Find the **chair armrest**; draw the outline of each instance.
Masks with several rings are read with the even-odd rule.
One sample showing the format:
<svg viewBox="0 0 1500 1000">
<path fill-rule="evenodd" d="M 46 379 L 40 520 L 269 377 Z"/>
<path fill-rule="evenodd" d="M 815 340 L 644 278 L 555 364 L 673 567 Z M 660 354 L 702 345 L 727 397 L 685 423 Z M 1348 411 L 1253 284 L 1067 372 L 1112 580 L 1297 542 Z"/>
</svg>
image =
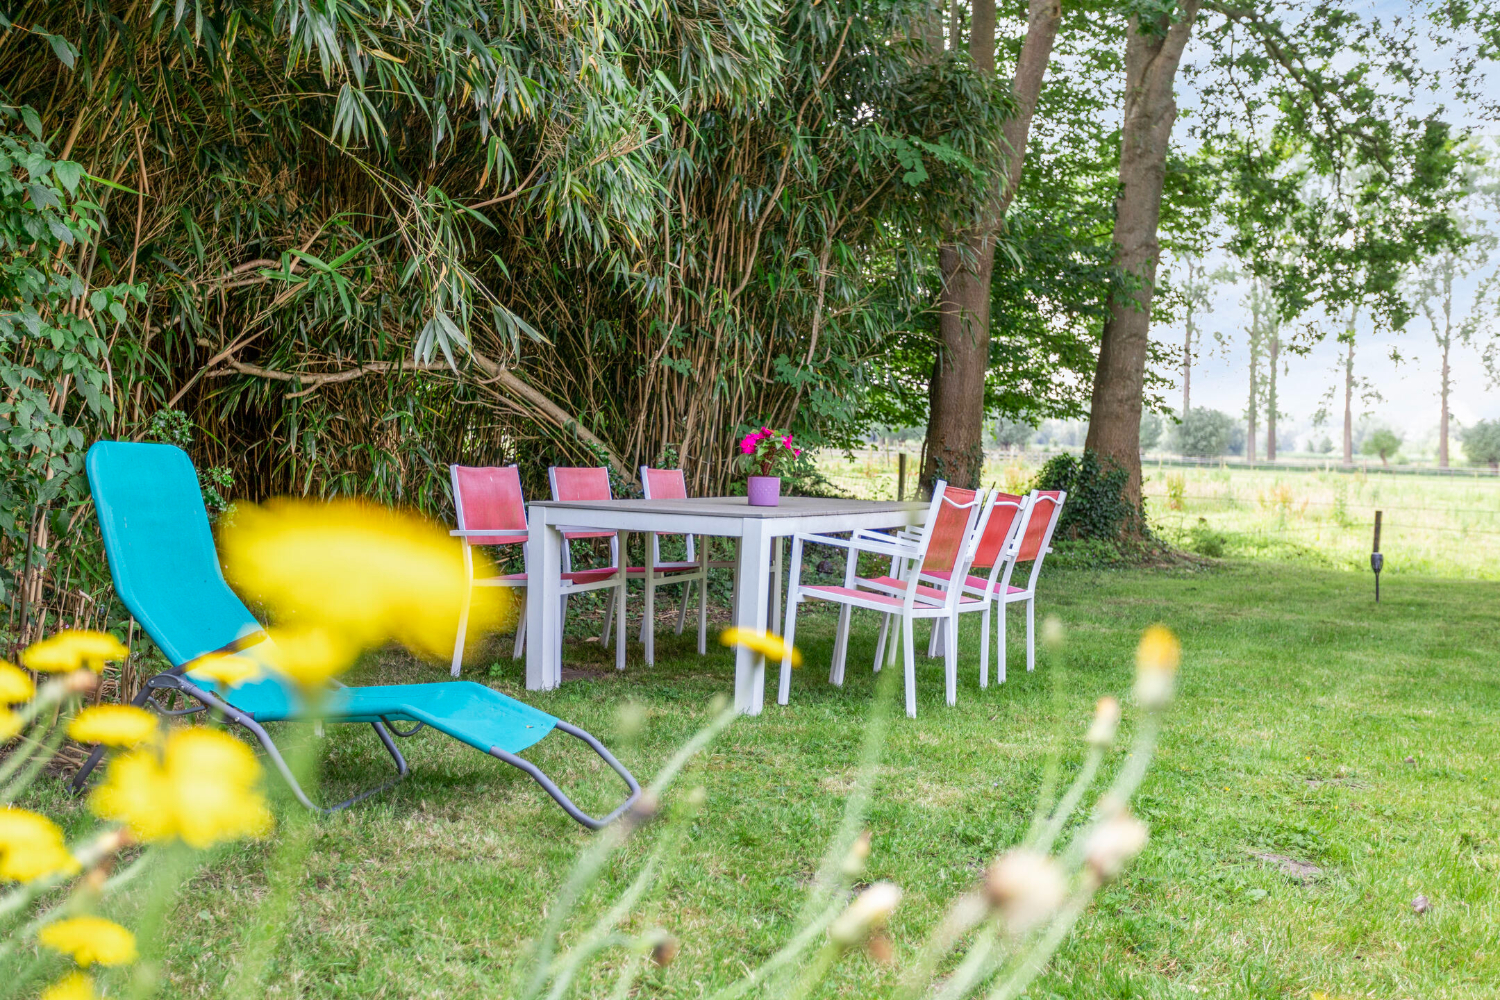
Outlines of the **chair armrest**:
<svg viewBox="0 0 1500 1000">
<path fill-rule="evenodd" d="M 529 532 L 524 530 L 502 529 L 451 529 L 449 535 L 455 537 L 496 537 L 529 538 Z"/>
<path fill-rule="evenodd" d="M 887 536 L 890 540 L 885 542 L 866 537 L 862 538 L 858 537 L 846 539 L 812 533 L 797 533 L 792 538 L 802 542 L 830 546 L 883 555 L 888 557 L 913 558 L 919 553 L 916 547 Z"/>
</svg>

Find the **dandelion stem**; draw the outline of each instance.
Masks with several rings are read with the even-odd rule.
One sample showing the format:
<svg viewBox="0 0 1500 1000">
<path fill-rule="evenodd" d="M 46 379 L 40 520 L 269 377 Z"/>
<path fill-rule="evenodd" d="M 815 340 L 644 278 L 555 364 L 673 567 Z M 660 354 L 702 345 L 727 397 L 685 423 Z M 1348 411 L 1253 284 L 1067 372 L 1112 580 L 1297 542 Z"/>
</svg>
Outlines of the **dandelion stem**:
<svg viewBox="0 0 1500 1000">
<path fill-rule="evenodd" d="M 1040 831 L 1033 847 L 1041 853 L 1049 853 L 1057 837 L 1088 789 L 1093 784 L 1105 752 L 1102 747 L 1091 747 L 1081 770 Z"/>
</svg>

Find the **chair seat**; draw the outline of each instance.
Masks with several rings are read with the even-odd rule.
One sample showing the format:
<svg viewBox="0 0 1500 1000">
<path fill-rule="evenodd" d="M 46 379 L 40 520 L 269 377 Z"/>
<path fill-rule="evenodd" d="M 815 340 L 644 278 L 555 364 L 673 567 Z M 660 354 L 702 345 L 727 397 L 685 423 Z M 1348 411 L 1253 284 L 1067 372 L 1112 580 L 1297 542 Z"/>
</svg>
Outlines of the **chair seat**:
<svg viewBox="0 0 1500 1000">
<path fill-rule="evenodd" d="M 805 596 L 814 596 L 842 603 L 850 603 L 856 600 L 890 607 L 899 608 L 904 604 L 901 597 L 875 591 L 839 586 L 804 586 L 799 589 Z M 934 588 L 918 586 L 919 595 L 925 590 L 930 599 L 934 597 L 940 603 L 946 595 Z M 905 593 L 905 584 L 888 577 L 858 580 L 861 584 L 874 584 L 884 581 L 894 581 Z M 960 605 L 976 606 L 984 603 L 982 599 L 965 596 L 960 600 Z M 920 604 L 913 607 L 917 613 L 941 610 L 933 605 Z"/>
<path fill-rule="evenodd" d="M 988 578 L 972 575 L 968 575 L 966 579 L 966 586 L 974 589 L 985 590 L 990 586 Z M 923 572 L 923 575 L 943 580 L 951 580 L 951 571 L 946 571 Z M 1008 585 L 1007 594 L 1023 594 L 1027 592 L 1025 588 Z"/>
<path fill-rule="evenodd" d="M 907 582 L 888 576 L 876 577 L 878 578 L 859 579 L 860 584 L 896 594 L 905 594 L 907 587 Z M 919 584 L 917 588 L 917 596 L 941 605 L 946 599 L 946 594 L 943 590 Z M 959 601 L 962 606 L 983 603 L 983 599 L 964 594 Z"/>
</svg>

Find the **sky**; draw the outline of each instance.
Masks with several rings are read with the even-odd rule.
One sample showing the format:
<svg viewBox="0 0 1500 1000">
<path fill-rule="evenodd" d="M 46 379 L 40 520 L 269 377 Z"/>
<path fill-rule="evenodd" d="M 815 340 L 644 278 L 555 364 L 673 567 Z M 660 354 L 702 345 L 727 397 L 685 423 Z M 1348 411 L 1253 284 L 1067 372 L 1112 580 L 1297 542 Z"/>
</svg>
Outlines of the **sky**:
<svg viewBox="0 0 1500 1000">
<path fill-rule="evenodd" d="M 1354 416 L 1402 432 L 1413 445 L 1435 444 L 1439 415 L 1440 353 L 1426 319 L 1418 314 L 1401 332 L 1375 331 L 1366 319 L 1356 336 L 1355 375 L 1370 380 L 1383 398 L 1364 402 L 1356 392 Z M 1223 350 L 1208 336 L 1193 370 L 1192 403 L 1243 417 L 1248 397 L 1248 352 L 1244 332 L 1248 311 L 1241 305 L 1249 286 L 1221 285 L 1210 313 L 1199 317 L 1203 328 L 1222 332 L 1229 344 Z M 1331 387 L 1338 385 L 1326 431 L 1338 442 L 1342 421 L 1342 347 L 1330 337 L 1315 345 L 1305 357 L 1283 351 L 1283 370 L 1278 387 L 1284 439 L 1291 433 L 1300 447 L 1312 432 L 1312 419 Z M 1462 424 L 1500 417 L 1500 387 L 1486 384 L 1477 347 L 1455 347 L 1451 361 L 1454 379 L 1450 403 L 1454 418 Z M 1493 136 L 1499 131 L 1495 122 L 1482 121 L 1449 94 L 1438 93 L 1430 99 L 1445 106 L 1445 119 L 1458 127 Z M 1355 4 L 1363 14 L 1377 14 L 1385 18 L 1409 12 L 1409 4 L 1382 2 Z M 1181 323 L 1156 325 L 1152 338 L 1180 349 L 1184 329 Z M 1178 98 L 1184 117 L 1191 116 L 1197 98 L 1190 88 L 1179 87 Z M 1465 282 L 1455 297 L 1461 303 L 1471 303 L 1479 274 Z M 1184 61 L 1203 56 L 1190 47 Z M 1175 393 L 1176 406 L 1180 408 L 1180 386 Z M 1492 81 L 1500 98 L 1499 76 Z M 1210 268 L 1229 260 L 1209 261 Z M 1443 58 L 1435 49 L 1428 57 Z M 1402 360 L 1392 360 L 1393 349 Z"/>
</svg>

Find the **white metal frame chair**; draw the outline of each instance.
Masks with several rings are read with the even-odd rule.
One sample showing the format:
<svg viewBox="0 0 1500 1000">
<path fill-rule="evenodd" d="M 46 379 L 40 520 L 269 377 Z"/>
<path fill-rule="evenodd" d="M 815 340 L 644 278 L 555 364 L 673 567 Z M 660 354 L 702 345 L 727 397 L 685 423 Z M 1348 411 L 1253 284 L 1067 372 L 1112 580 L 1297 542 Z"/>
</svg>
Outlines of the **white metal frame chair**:
<svg viewBox="0 0 1500 1000">
<path fill-rule="evenodd" d="M 462 540 L 463 561 L 467 584 L 461 608 L 451 668 L 452 677 L 460 677 L 473 587 L 504 587 L 522 591 L 512 657 L 520 659 L 526 639 L 526 597 L 529 575 L 525 505 L 516 465 L 497 467 L 468 467 L 455 464 L 449 467 L 458 527 L 449 534 Z M 476 545 L 507 545 L 522 544 L 523 572 L 475 579 L 472 549 Z M 574 572 L 565 564 L 561 582 L 563 607 L 569 594 L 607 588 L 624 589 L 626 578 L 613 567 Z M 620 626 L 616 668 L 624 669 L 624 622 Z"/>
<path fill-rule="evenodd" d="M 869 582 L 857 575 L 857 556 L 863 552 L 909 562 L 911 566 L 963 574 L 974 550 L 975 527 L 984 509 L 983 493 L 952 488 L 940 480 L 935 486 L 926 521 L 926 529 L 916 541 L 878 532 L 856 531 L 848 538 L 801 533 L 794 535 L 784 635 L 788 652 L 782 662 L 778 702 L 788 703 L 791 673 L 790 650 L 794 644 L 797 605 L 808 599 L 820 599 L 842 605 L 829 682 L 842 687 L 852 610 L 856 608 L 901 615 L 905 674 L 905 699 L 907 716 L 916 716 L 915 663 L 912 630 L 915 619 L 932 619 L 955 623 L 961 610 L 984 610 L 984 602 L 955 587 L 943 592 L 919 583 L 919 573 L 911 572 L 899 595 L 868 589 Z M 800 580 L 803 545 L 808 542 L 845 548 L 848 552 L 843 586 L 803 585 Z M 956 704 L 957 654 L 956 629 L 949 628 L 945 652 L 946 702 Z"/>
<path fill-rule="evenodd" d="M 685 625 L 694 582 L 698 583 L 698 655 L 706 654 L 708 579 L 708 564 L 706 546 L 700 558 L 697 538 L 690 534 L 681 536 L 685 542 L 685 561 L 663 561 L 660 548 L 662 533 L 652 532 L 649 541 L 651 557 L 642 575 L 645 592 L 645 612 L 642 619 L 640 637 L 645 647 L 645 659 L 648 664 L 654 663 L 655 590 L 659 587 L 682 584 L 684 589 L 674 634 L 681 635 Z M 642 464 L 639 471 L 645 499 L 687 499 L 685 476 L 681 469 L 654 469 Z"/>
<path fill-rule="evenodd" d="M 972 541 L 973 551 L 966 576 L 958 577 L 955 573 L 939 570 L 922 572 L 920 583 L 946 591 L 954 579 L 964 579 L 966 595 L 984 598 L 980 651 L 980 688 L 988 687 L 990 602 L 1002 576 L 1008 582 L 1018 541 L 1025 527 L 1025 516 L 1032 498 L 996 492 L 991 494 L 987 508 L 975 530 Z M 897 594 L 904 586 L 908 568 L 904 560 L 893 559 L 890 576 L 870 580 L 867 586 Z M 1005 680 L 1005 628 L 1004 607 L 1001 603 L 997 633 L 998 658 L 997 675 L 999 683 Z M 928 649 L 928 657 L 935 657 L 947 623 L 934 621 Z M 888 614 L 883 624 L 875 662 L 876 672 L 881 668 L 890 620 Z M 972 575 L 980 570 L 989 570 L 988 576 Z"/>
</svg>

